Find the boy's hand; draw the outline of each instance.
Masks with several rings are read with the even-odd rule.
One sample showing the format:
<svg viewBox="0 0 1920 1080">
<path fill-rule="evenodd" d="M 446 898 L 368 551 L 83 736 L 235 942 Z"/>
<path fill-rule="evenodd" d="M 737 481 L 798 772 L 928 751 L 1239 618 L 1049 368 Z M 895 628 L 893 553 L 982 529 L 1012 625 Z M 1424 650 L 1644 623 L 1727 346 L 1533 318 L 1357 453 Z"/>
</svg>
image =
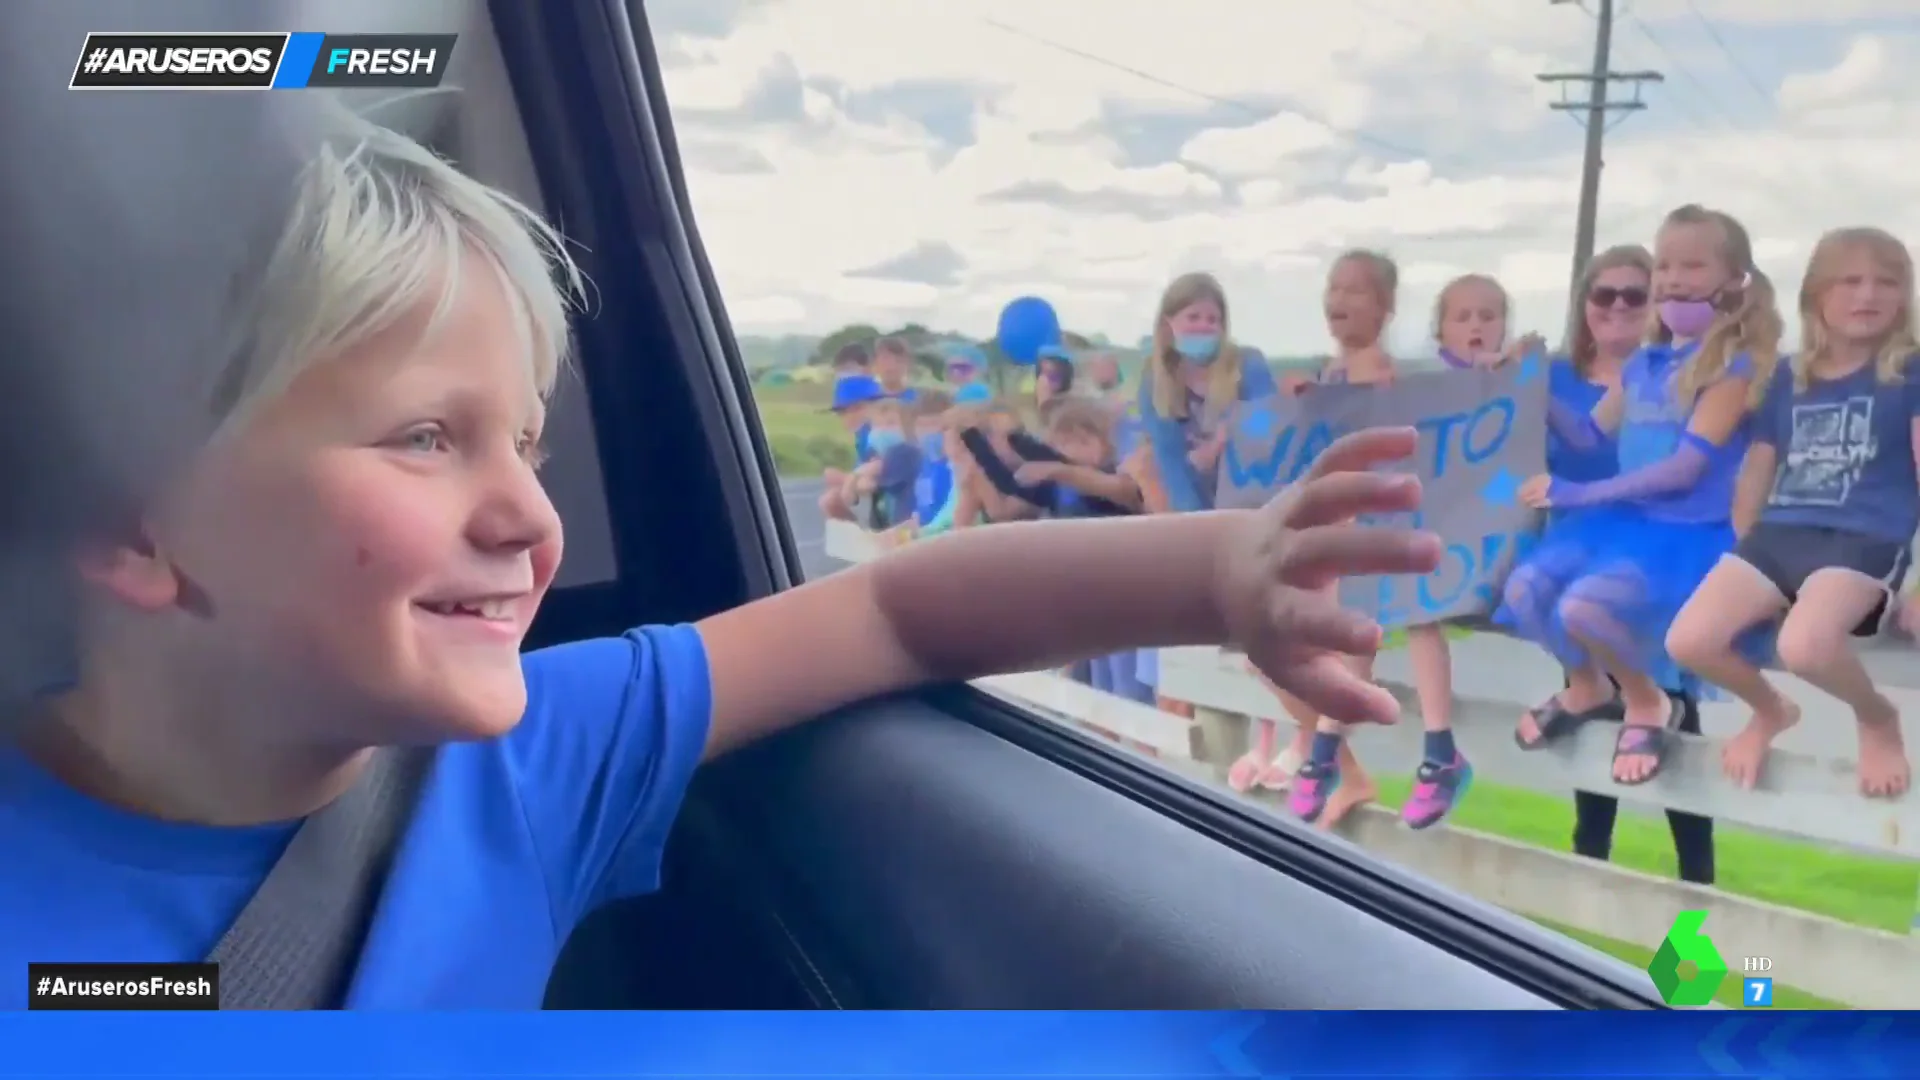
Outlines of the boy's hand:
<svg viewBox="0 0 1920 1080">
<path fill-rule="evenodd" d="M 1057 479 L 1064 468 L 1061 463 L 1053 462 L 1032 461 L 1024 462 L 1014 469 L 1013 476 L 1018 484 L 1029 487 L 1035 487 Z"/>
<path fill-rule="evenodd" d="M 1920 639 L 1920 590 L 1907 595 L 1903 600 L 1899 614 L 1900 625 L 1910 637 Z"/>
<path fill-rule="evenodd" d="M 1382 640 L 1382 629 L 1371 617 L 1339 607 L 1336 584 L 1343 575 L 1424 574 L 1436 569 L 1441 555 L 1441 541 L 1431 533 L 1357 525 L 1360 515 L 1402 513 L 1418 508 L 1422 492 L 1417 477 L 1370 470 L 1410 457 L 1419 440 L 1412 428 L 1379 428 L 1348 434 L 1321 453 L 1303 481 L 1290 486 L 1233 532 L 1216 577 L 1216 597 L 1231 639 L 1274 684 L 1336 721 L 1394 723 L 1400 707 L 1389 691 L 1360 679 L 1342 658 L 1372 654 Z"/>
</svg>

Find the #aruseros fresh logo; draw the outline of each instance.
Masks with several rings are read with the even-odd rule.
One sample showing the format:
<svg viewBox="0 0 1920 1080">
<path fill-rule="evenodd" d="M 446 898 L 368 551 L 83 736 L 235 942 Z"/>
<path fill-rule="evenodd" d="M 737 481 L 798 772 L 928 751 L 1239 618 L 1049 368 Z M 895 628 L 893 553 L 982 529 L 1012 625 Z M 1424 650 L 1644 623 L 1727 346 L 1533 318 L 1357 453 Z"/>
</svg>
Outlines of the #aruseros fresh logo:
<svg viewBox="0 0 1920 1080">
<path fill-rule="evenodd" d="M 1647 969 L 1664 1002 L 1678 1007 L 1701 1007 L 1712 1003 L 1729 970 L 1712 941 L 1702 931 L 1707 911 L 1684 911 L 1677 916 Z M 1693 971 L 1683 974 L 1682 967 L 1690 962 Z"/>
</svg>

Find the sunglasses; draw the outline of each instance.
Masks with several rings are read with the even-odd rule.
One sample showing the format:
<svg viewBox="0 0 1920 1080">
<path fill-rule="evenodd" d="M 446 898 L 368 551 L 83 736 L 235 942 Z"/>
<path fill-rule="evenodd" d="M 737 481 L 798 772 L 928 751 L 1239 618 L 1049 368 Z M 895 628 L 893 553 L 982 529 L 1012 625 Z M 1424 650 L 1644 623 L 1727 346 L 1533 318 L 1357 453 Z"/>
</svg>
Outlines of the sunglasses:
<svg viewBox="0 0 1920 1080">
<path fill-rule="evenodd" d="M 1650 297 L 1646 288 L 1632 287 L 1621 288 L 1606 286 L 1600 286 L 1589 290 L 1588 299 L 1595 307 L 1610 308 L 1618 304 L 1630 308 L 1644 307 Z"/>
</svg>

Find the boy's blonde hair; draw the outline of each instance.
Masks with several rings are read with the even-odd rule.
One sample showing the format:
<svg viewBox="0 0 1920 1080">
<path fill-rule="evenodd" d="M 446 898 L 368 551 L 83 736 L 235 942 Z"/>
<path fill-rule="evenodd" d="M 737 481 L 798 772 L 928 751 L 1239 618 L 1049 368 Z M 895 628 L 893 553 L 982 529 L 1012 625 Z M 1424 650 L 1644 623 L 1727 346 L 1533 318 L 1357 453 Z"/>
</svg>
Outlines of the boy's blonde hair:
<svg viewBox="0 0 1920 1080">
<path fill-rule="evenodd" d="M 1811 254 L 1798 296 L 1803 332 L 1801 348 L 1791 361 L 1796 390 L 1808 389 L 1811 368 L 1832 348 L 1829 328 L 1825 325 L 1821 307 L 1827 292 L 1836 284 L 1845 259 L 1865 252 L 1880 268 L 1897 275 L 1903 294 L 1901 309 L 1887 337 L 1874 354 L 1876 379 L 1882 384 L 1896 384 L 1904 378 L 1906 366 L 1920 346 L 1917 340 L 1913 296 L 1915 284 L 1914 266 L 1910 251 L 1896 238 L 1883 230 L 1869 227 L 1854 227 L 1832 230 L 1821 237 Z"/>
<path fill-rule="evenodd" d="M 1170 318 L 1193 304 L 1208 300 L 1219 307 L 1221 314 L 1221 336 L 1216 357 L 1209 368 L 1205 404 L 1209 412 L 1225 413 L 1239 398 L 1243 362 L 1238 347 L 1232 343 L 1225 290 L 1211 274 L 1189 273 L 1174 279 L 1164 291 L 1157 310 L 1148 367 L 1153 405 L 1158 416 L 1170 419 L 1188 418 L 1187 386 L 1178 374 L 1182 358 L 1176 353 Z"/>
<path fill-rule="evenodd" d="M 1704 389 L 1722 377 L 1731 361 L 1742 352 L 1748 355 L 1754 368 L 1747 401 L 1750 409 L 1758 406 L 1766 393 L 1778 363 L 1778 348 L 1784 329 L 1773 284 L 1755 264 L 1750 236 L 1745 227 L 1729 214 L 1690 203 L 1668 214 L 1661 227 L 1710 225 L 1719 232 L 1718 254 L 1733 274 L 1745 280 L 1736 286 L 1739 298 L 1731 310 L 1721 309 L 1696 350 L 1676 375 L 1674 385 L 1678 400 L 1690 405 Z M 1658 305 L 1651 305 L 1648 341 L 1670 343 L 1672 335 L 1659 314 Z"/>
<path fill-rule="evenodd" d="M 1097 399 L 1086 397 L 1064 396 L 1051 400 L 1044 419 L 1049 435 L 1074 434 L 1089 435 L 1100 439 L 1111 448 L 1114 428 L 1117 419 L 1110 405 Z"/>
<path fill-rule="evenodd" d="M 1467 273 L 1450 280 L 1436 295 L 1433 310 L 1433 337 L 1438 341 L 1455 291 L 1468 286 L 1479 285 L 1490 289 L 1497 295 L 1502 317 L 1507 318 L 1511 313 L 1511 301 L 1507 290 L 1494 278 L 1489 275 L 1478 273 Z"/>
<path fill-rule="evenodd" d="M 1601 274 L 1618 268 L 1634 268 L 1651 282 L 1653 258 L 1650 252 L 1642 245 L 1616 245 L 1591 258 L 1583 271 L 1579 290 L 1581 307 L 1573 320 L 1572 336 L 1567 351 L 1576 371 L 1585 377 L 1598 353 L 1598 345 L 1584 312 L 1585 299 Z"/>
<path fill-rule="evenodd" d="M 569 314 L 582 294 L 582 278 L 557 232 L 520 201 L 469 177 L 413 139 L 340 109 L 329 111 L 327 136 L 299 177 L 292 214 L 244 298 L 235 327 L 233 347 L 209 403 L 217 434 L 238 429 L 260 404 L 284 392 L 304 370 L 352 349 L 426 305 L 433 306 L 436 322 L 452 305 L 465 261 L 475 259 L 499 275 L 527 360 L 530 383 L 543 398 L 550 394 L 569 355 Z"/>
</svg>

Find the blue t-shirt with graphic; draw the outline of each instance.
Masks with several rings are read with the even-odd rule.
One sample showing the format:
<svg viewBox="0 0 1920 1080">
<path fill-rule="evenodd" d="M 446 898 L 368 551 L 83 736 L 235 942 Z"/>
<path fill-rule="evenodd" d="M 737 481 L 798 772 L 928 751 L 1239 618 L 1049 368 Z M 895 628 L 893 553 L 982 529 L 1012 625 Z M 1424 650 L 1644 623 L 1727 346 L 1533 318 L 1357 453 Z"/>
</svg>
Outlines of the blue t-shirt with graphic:
<svg viewBox="0 0 1920 1080">
<path fill-rule="evenodd" d="M 1547 449 L 1547 472 L 1553 476 L 1576 482 L 1590 482 L 1614 476 L 1618 469 L 1618 453 L 1611 441 L 1588 449 L 1570 445 L 1549 427 Z M 1590 415 L 1606 393 L 1606 386 L 1584 378 L 1569 358 L 1559 357 L 1551 363 L 1549 385 L 1551 398 L 1582 415 Z"/>
<path fill-rule="evenodd" d="M 695 629 L 685 625 L 653 627 L 532 652 L 522 658 L 529 699 L 521 723 L 503 738 L 440 747 L 396 857 L 345 1002 L 354 1009 L 538 1009 L 561 945 L 585 915 L 607 902 L 658 888 L 663 846 L 707 739 L 712 700 L 707 654 Z M 23 972 L 28 962 L 186 962 L 204 959 L 250 898 L 292 836 L 297 823 L 223 829 L 155 820 L 102 803 L 65 785 L 13 748 L 0 747 L 0 850 L 7 852 L 0 893 L 0 970 Z M 24 979 L 0 981 L 0 1010 L 26 1007 Z"/>
<path fill-rule="evenodd" d="M 1618 435 L 1618 471 L 1624 475 L 1663 461 L 1680 450 L 1696 401 L 1681 401 L 1675 380 L 1699 345 L 1691 343 L 1683 348 L 1661 343 L 1644 346 L 1627 361 L 1621 376 L 1625 404 L 1624 417 Z M 1744 418 L 1723 445 L 1711 449 L 1705 473 L 1687 490 L 1632 499 L 1652 519 L 1681 523 L 1709 523 L 1729 520 L 1738 476 L 1751 435 L 1751 416 Z M 1750 377 L 1754 367 L 1750 357 L 1743 353 L 1728 360 L 1722 378 Z"/>
<path fill-rule="evenodd" d="M 1754 438 L 1775 447 L 1777 469 L 1761 520 L 1785 524 L 1826 527 L 1902 544 L 1911 542 L 1920 523 L 1920 480 L 1916 476 L 1912 434 L 1916 417 L 1920 417 L 1920 363 L 1910 361 L 1904 378 L 1893 384 L 1879 383 L 1872 365 L 1833 379 L 1812 379 L 1804 391 L 1796 390 L 1790 365 L 1782 364 L 1756 417 Z"/>
</svg>

